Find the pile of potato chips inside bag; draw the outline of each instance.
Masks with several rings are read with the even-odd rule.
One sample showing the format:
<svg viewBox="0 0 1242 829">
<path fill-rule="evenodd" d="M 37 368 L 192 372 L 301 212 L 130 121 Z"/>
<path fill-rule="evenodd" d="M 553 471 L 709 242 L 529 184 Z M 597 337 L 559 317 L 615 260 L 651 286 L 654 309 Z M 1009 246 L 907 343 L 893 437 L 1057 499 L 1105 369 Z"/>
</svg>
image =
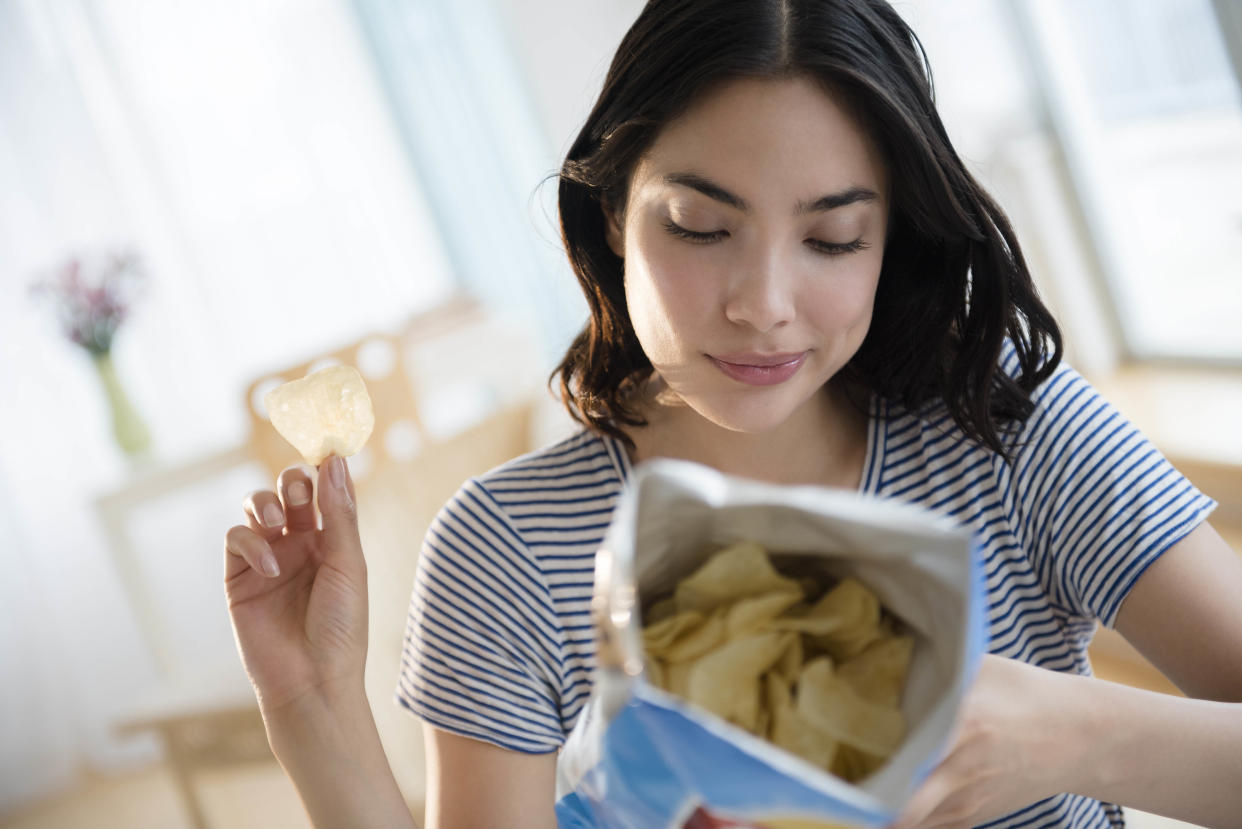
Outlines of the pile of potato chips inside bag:
<svg viewBox="0 0 1242 829">
<path fill-rule="evenodd" d="M 779 573 L 764 547 L 751 541 L 726 546 L 676 585 L 673 594 L 653 603 L 644 613 L 642 637 L 648 681 L 848 781 L 856 782 L 879 767 L 899 745 L 907 729 L 899 703 L 915 642 L 869 589 L 851 576 L 839 580 L 808 574 L 796 579 Z"/>
</svg>

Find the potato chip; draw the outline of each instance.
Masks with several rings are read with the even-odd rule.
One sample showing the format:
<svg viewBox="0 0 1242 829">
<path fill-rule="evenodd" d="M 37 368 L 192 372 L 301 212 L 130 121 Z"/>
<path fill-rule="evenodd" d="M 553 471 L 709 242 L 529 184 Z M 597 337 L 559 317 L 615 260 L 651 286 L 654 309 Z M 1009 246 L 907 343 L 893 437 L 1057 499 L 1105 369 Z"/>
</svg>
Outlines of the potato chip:
<svg viewBox="0 0 1242 829">
<path fill-rule="evenodd" d="M 772 709 L 793 709 L 793 697 L 791 689 L 791 682 L 776 671 L 770 671 L 764 675 L 764 683 L 765 701 Z"/>
<path fill-rule="evenodd" d="M 796 682 L 801 672 L 804 661 L 804 649 L 801 636 L 793 636 L 781 659 L 775 664 L 774 668 L 786 682 L 791 685 Z"/>
<path fill-rule="evenodd" d="M 667 688 L 667 672 L 660 660 L 656 659 L 649 659 L 645 661 L 643 668 L 649 683 L 657 687 Z"/>
<path fill-rule="evenodd" d="M 899 705 L 913 651 L 914 642 L 910 636 L 896 636 L 876 641 L 858 655 L 838 666 L 836 672 L 838 677 L 847 684 L 861 697 L 895 707 Z"/>
<path fill-rule="evenodd" d="M 770 672 L 765 675 L 765 700 L 771 710 L 771 724 L 768 733 L 769 740 L 776 745 L 825 770 L 831 767 L 839 747 L 838 743 L 822 732 L 807 725 L 796 710 L 789 684 L 778 673 Z"/>
<path fill-rule="evenodd" d="M 870 775 L 882 766 L 886 758 L 868 753 L 851 745 L 838 743 L 838 747 L 828 767 L 831 772 L 847 780 L 858 780 Z"/>
<path fill-rule="evenodd" d="M 643 618 L 644 624 L 653 624 L 662 621 L 678 612 L 675 600 L 671 596 L 654 603 L 650 608 L 644 611 Z"/>
<path fill-rule="evenodd" d="M 757 716 L 753 733 L 760 736 L 768 734 L 771 727 L 771 723 L 773 707 L 768 701 L 765 694 L 763 677 L 761 677 L 759 685 L 759 696 L 757 710 Z"/>
<path fill-rule="evenodd" d="M 861 697 L 846 683 L 836 676 L 829 661 L 824 659 L 817 659 L 807 664 L 799 678 L 796 709 L 804 721 L 840 742 L 848 744 L 872 754 L 887 757 L 896 749 L 905 733 L 904 717 L 899 709 L 869 701 Z"/>
<path fill-rule="evenodd" d="M 846 578 L 836 585 L 802 616 L 791 619 L 781 619 L 774 625 L 780 629 L 796 630 L 813 636 L 818 644 L 836 659 L 844 659 L 859 653 L 879 638 L 882 632 L 880 625 L 881 616 L 879 599 L 873 593 L 854 579 Z"/>
<path fill-rule="evenodd" d="M 647 626 L 642 631 L 644 647 L 649 655 L 663 656 L 679 637 L 700 627 L 704 623 L 706 616 L 696 611 L 684 611 Z"/>
<path fill-rule="evenodd" d="M 700 625 L 689 630 L 662 650 L 653 652 L 657 657 L 662 658 L 667 662 L 680 662 L 695 659 L 726 642 L 726 628 L 723 613 L 716 613 L 709 617 Z"/>
<path fill-rule="evenodd" d="M 797 582 L 780 575 L 772 566 L 764 549 L 754 542 L 741 542 L 725 549 L 715 555 L 696 571 L 677 585 L 674 596 L 679 610 L 692 610 L 709 611 L 737 599 L 773 592 L 802 592 Z"/>
<path fill-rule="evenodd" d="M 790 634 L 768 633 L 744 637 L 727 643 L 696 662 L 689 675 L 689 700 L 707 710 L 752 732 L 756 731 L 758 716 L 760 676 L 779 658 Z"/>
<path fill-rule="evenodd" d="M 306 463 L 316 467 L 332 453 L 346 458 L 358 452 L 370 437 L 375 422 L 371 401 L 361 376 L 352 366 L 337 365 L 314 372 L 302 378 L 281 385 L 264 395 L 264 404 L 273 426 L 302 456 Z"/>
<path fill-rule="evenodd" d="M 662 686 L 671 693 L 684 698 L 689 698 L 689 679 L 691 672 L 697 663 L 692 661 L 663 664 L 666 685 Z"/>
<path fill-rule="evenodd" d="M 775 619 L 791 606 L 801 599 L 801 593 L 780 591 L 764 595 L 740 599 L 729 607 L 725 615 L 726 637 L 732 639 L 756 632 Z"/>
</svg>

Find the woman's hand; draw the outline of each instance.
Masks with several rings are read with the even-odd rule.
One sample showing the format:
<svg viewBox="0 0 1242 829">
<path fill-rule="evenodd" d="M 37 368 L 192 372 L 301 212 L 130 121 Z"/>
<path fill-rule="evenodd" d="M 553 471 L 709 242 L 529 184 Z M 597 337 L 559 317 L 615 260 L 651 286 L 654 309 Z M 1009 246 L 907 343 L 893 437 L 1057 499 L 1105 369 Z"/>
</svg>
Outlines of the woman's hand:
<svg viewBox="0 0 1242 829">
<path fill-rule="evenodd" d="M 358 532 L 354 494 L 345 461 L 332 455 L 319 467 L 318 512 L 323 516 L 321 530 L 312 496 L 314 489 L 307 467 L 289 467 L 278 476 L 277 492 L 258 491 L 245 498 L 246 526 L 235 526 L 226 533 L 225 588 L 238 648 L 265 717 L 312 692 L 362 691 L 367 642 L 367 574 Z"/>
<path fill-rule="evenodd" d="M 1081 683 L 1091 679 L 1046 670 L 1015 660 L 986 654 L 982 660 L 977 677 L 962 706 L 954 736 L 943 759 L 914 794 L 892 829 L 912 829 L 916 827 L 969 827 L 983 823 L 1068 789 L 1066 758 L 1082 757 L 1076 738 L 1087 740 L 1090 736 L 1072 726 L 1074 702 Z"/>
</svg>

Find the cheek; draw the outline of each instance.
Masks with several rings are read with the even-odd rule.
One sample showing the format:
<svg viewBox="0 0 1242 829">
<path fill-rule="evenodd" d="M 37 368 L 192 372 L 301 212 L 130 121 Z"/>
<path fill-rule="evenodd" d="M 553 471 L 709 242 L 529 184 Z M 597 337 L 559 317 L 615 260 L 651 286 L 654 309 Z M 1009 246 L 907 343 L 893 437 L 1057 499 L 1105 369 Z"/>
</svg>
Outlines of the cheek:
<svg viewBox="0 0 1242 829">
<path fill-rule="evenodd" d="M 831 328 L 853 328 L 869 325 L 873 310 L 880 269 L 880 256 L 871 259 L 854 261 L 849 268 L 836 275 L 831 279 L 820 282 L 814 292 L 815 298 L 811 304 L 821 326 Z"/>
<path fill-rule="evenodd" d="M 662 320 L 677 320 L 679 328 L 692 321 L 701 318 L 711 303 L 714 268 L 710 257 L 705 257 L 702 251 L 659 237 L 645 238 L 641 235 L 631 235 L 626 257 L 626 289 L 632 313 L 654 316 Z"/>
</svg>

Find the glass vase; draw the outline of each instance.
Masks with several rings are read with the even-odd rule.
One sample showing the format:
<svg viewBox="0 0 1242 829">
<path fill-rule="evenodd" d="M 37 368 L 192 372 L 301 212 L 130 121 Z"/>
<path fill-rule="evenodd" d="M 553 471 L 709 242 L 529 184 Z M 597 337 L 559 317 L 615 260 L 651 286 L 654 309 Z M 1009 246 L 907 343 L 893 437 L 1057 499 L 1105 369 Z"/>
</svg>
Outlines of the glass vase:
<svg viewBox="0 0 1242 829">
<path fill-rule="evenodd" d="M 125 454 L 131 457 L 143 455 L 150 446 L 150 434 L 147 426 L 132 404 L 121 382 L 109 351 L 104 353 L 92 355 L 93 362 L 105 392 L 110 407 L 113 433 L 116 443 Z"/>
</svg>

